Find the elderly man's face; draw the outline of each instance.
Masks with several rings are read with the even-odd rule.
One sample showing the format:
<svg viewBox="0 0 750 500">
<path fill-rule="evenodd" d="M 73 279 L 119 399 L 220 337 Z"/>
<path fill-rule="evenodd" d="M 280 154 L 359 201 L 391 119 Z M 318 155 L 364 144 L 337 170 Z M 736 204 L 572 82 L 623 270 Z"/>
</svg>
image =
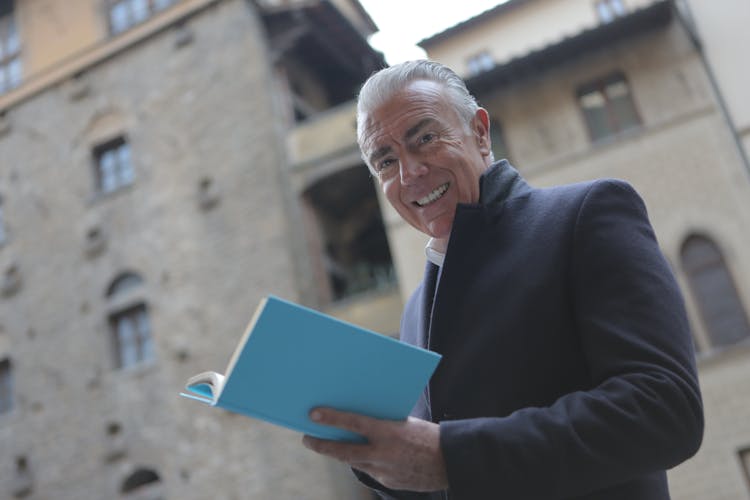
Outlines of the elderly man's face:
<svg viewBox="0 0 750 500">
<path fill-rule="evenodd" d="M 490 163 L 490 146 L 488 116 L 485 110 L 479 109 L 470 124 L 466 124 L 450 104 L 441 85 L 434 82 L 419 80 L 411 83 L 378 108 L 363 117 L 362 149 L 365 156 L 377 174 L 386 197 L 403 219 L 422 232 L 436 238 L 449 237 L 457 203 L 476 203 L 479 199 L 479 178 Z"/>
</svg>

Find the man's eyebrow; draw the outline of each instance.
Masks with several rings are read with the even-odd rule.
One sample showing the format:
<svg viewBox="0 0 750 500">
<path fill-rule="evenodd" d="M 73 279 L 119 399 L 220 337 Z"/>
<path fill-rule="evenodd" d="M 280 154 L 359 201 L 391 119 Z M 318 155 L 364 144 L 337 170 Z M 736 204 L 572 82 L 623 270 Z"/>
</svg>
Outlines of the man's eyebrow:
<svg viewBox="0 0 750 500">
<path fill-rule="evenodd" d="M 383 146 L 374 151 L 369 158 L 370 165 L 374 165 L 376 161 L 390 153 L 392 150 L 391 146 Z"/>
<path fill-rule="evenodd" d="M 417 124 L 410 128 L 405 132 L 404 137 L 405 141 L 409 141 L 411 139 L 423 128 L 427 125 L 434 122 L 434 118 L 425 118 L 420 120 Z"/>
</svg>

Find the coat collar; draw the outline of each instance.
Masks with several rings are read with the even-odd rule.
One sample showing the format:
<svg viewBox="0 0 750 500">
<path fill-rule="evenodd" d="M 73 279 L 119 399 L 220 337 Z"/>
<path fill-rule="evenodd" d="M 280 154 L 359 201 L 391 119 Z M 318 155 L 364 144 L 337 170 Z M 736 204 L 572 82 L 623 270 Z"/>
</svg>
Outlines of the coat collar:
<svg viewBox="0 0 750 500">
<path fill-rule="evenodd" d="M 435 303 L 443 300 L 450 304 L 458 301 L 452 294 L 464 289 L 466 284 L 458 283 L 462 278 L 460 266 L 466 255 L 479 239 L 502 213 L 506 201 L 528 195 L 533 190 L 507 160 L 501 160 L 490 165 L 480 177 L 480 201 L 474 204 L 458 204 L 448 247 L 445 257 L 445 265 L 440 267 L 428 261 L 422 287 L 421 317 L 423 326 L 418 334 L 420 345 L 432 347 L 434 339 L 431 338 Z M 446 271 L 447 266 L 454 269 Z M 449 264 L 453 260 L 457 264 Z"/>
<path fill-rule="evenodd" d="M 499 204 L 509 199 L 524 195 L 531 191 L 530 187 L 508 161 L 503 159 L 492 164 L 488 168 L 480 177 L 480 205 L 486 206 Z"/>
<path fill-rule="evenodd" d="M 487 226 L 488 219 L 500 215 L 505 201 L 528 194 L 533 190 L 507 160 L 501 160 L 490 165 L 480 177 L 480 201 L 475 204 L 458 204 L 456 215 L 446 258 L 452 253 L 452 258 L 456 259 L 456 253 L 462 254 L 466 248 L 474 244 L 474 236 L 482 233 Z M 444 279 L 451 280 L 451 273 L 443 277 L 443 269 L 428 259 L 424 277 L 419 293 L 421 296 L 418 327 L 413 340 L 417 345 L 428 347 L 432 345 L 431 338 L 434 302 L 436 298 L 438 283 Z M 452 293 L 449 286 L 448 294 Z"/>
</svg>

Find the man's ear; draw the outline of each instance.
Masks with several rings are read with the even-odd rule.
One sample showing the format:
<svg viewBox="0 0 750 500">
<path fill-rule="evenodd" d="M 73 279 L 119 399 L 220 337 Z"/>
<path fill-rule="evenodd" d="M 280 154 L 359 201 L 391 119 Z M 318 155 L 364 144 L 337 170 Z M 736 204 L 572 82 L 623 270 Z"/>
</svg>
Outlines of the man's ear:
<svg viewBox="0 0 750 500">
<path fill-rule="evenodd" d="M 473 130 L 481 154 L 486 157 L 491 154 L 490 121 L 488 112 L 485 109 L 480 107 L 476 112 L 473 121 Z"/>
</svg>

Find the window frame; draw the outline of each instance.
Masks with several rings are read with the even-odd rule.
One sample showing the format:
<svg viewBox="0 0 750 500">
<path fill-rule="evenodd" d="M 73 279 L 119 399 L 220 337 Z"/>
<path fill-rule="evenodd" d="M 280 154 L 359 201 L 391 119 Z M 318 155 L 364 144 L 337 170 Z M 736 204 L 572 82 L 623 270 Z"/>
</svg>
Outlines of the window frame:
<svg viewBox="0 0 750 500">
<path fill-rule="evenodd" d="M 587 128 L 590 140 L 595 143 L 608 140 L 630 131 L 638 129 L 643 125 L 643 121 L 635 101 L 631 85 L 623 72 L 615 71 L 602 77 L 591 80 L 577 86 L 575 93 L 578 107 Z M 623 124 L 625 116 L 618 116 L 613 99 L 608 94 L 607 89 L 618 83 L 624 84 L 627 90 L 627 99 L 634 123 L 629 125 Z M 606 117 L 607 127 L 606 131 L 598 131 L 595 126 L 583 102 L 584 98 L 595 93 L 604 99 L 603 111 Z"/>
<path fill-rule="evenodd" d="M 107 303 L 107 326 L 111 358 L 116 369 L 121 370 L 133 369 L 148 365 L 157 359 L 155 341 L 153 333 L 149 303 L 146 293 L 145 283 L 140 274 L 131 270 L 124 270 L 117 274 L 110 282 L 105 291 L 105 295 Z M 123 325 L 127 326 L 128 332 L 123 331 Z"/>
<path fill-rule="evenodd" d="M 151 325 L 148 308 L 144 302 L 138 302 L 125 308 L 119 309 L 109 314 L 109 322 L 113 348 L 113 352 L 116 368 L 122 370 L 137 367 L 156 359 Z M 131 338 L 123 340 L 121 327 L 125 320 L 129 322 L 131 330 Z M 124 349 L 126 346 L 128 350 L 127 354 Z"/>
<path fill-rule="evenodd" d="M 132 149 L 130 143 L 125 135 L 121 135 L 92 147 L 92 153 L 94 170 L 96 193 L 102 195 L 111 194 L 133 184 L 136 178 L 134 165 L 132 159 Z M 105 165 L 106 158 L 112 158 L 113 163 L 111 168 Z M 123 161 L 123 152 L 125 156 Z"/>
</svg>

